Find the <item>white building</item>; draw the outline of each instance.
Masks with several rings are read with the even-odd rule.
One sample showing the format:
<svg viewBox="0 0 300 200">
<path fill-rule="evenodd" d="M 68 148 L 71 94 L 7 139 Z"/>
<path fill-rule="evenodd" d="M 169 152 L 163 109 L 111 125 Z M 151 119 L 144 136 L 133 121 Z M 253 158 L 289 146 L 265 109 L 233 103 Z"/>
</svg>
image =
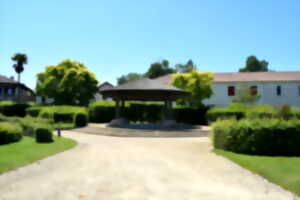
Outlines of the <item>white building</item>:
<svg viewBox="0 0 300 200">
<path fill-rule="evenodd" d="M 96 102 L 98 100 L 112 100 L 111 98 L 105 99 L 103 97 L 100 92 L 101 90 L 106 89 L 108 89 L 114 87 L 111 83 L 107 82 L 105 82 L 103 83 L 98 86 L 99 90 L 99 92 L 96 93 L 95 98 Z"/>
<path fill-rule="evenodd" d="M 254 94 L 257 93 L 260 97 L 256 103 L 259 104 L 267 104 L 276 106 L 279 105 L 288 104 L 296 107 L 300 107 L 300 71 L 292 71 L 288 72 L 252 72 L 230 73 L 214 73 L 213 91 L 214 93 L 210 98 L 203 101 L 204 104 L 209 105 L 221 106 L 225 106 L 231 103 L 233 98 L 237 95 L 237 89 L 244 85 L 251 88 L 251 90 Z M 171 76 L 170 75 L 158 78 L 165 82 L 171 82 Z"/>
</svg>

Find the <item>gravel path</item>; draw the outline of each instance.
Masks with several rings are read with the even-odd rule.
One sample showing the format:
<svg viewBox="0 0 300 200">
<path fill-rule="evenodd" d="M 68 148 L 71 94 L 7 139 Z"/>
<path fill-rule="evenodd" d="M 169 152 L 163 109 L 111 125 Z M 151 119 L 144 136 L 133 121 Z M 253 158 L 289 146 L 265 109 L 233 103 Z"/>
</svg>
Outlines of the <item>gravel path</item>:
<svg viewBox="0 0 300 200">
<path fill-rule="evenodd" d="M 227 160 L 212 153 L 208 137 L 157 138 L 125 137 L 114 137 L 86 134 L 70 131 L 64 131 L 63 135 L 79 141 L 79 145 L 75 148 L 11 172 L 0 175 L 0 200 L 71 200 L 76 199 L 99 200 L 117 200 L 121 199 L 132 200 L 182 200 L 189 199 L 194 200 L 198 199 L 209 200 L 291 200 L 296 199 L 292 194 L 272 184 Z"/>
</svg>

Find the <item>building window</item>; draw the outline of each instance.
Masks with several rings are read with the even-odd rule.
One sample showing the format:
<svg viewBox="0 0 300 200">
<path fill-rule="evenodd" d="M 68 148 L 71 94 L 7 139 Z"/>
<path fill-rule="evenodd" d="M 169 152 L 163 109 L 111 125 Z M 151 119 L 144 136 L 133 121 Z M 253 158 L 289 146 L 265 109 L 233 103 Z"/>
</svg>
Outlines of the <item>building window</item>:
<svg viewBox="0 0 300 200">
<path fill-rule="evenodd" d="M 300 86 L 298 86 L 298 94 L 300 97 Z"/>
<path fill-rule="evenodd" d="M 257 86 L 251 86 L 250 88 L 250 92 L 252 96 L 256 96 L 258 94 L 258 90 Z"/>
<path fill-rule="evenodd" d="M 4 89 L 0 88 L 0 96 L 2 94 L 2 90 Z"/>
<path fill-rule="evenodd" d="M 235 96 L 235 87 L 233 86 L 229 86 L 228 89 L 228 96 Z"/>
<path fill-rule="evenodd" d="M 7 95 L 8 93 L 8 88 L 4 88 L 4 94 Z"/>
<path fill-rule="evenodd" d="M 282 90 L 281 86 L 277 86 L 276 89 L 277 96 L 281 96 L 282 94 Z"/>
</svg>

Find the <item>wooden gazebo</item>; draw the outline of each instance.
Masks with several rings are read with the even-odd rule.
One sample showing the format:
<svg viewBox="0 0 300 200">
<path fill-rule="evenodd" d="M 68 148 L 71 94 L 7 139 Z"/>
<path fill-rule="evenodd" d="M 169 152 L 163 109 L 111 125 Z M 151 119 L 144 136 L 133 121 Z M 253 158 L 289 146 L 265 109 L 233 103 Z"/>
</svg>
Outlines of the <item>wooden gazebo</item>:
<svg viewBox="0 0 300 200">
<path fill-rule="evenodd" d="M 104 98 L 111 98 L 116 101 L 116 112 L 115 119 L 111 123 L 111 125 L 115 125 L 124 124 L 126 120 L 121 116 L 121 111 L 125 104 L 125 101 L 131 100 L 146 101 L 161 101 L 165 102 L 165 120 L 173 120 L 172 115 L 172 102 L 181 97 L 189 95 L 189 93 L 183 90 L 167 84 L 159 80 L 145 78 L 140 80 L 134 81 L 111 88 L 105 89 L 100 91 Z"/>
</svg>

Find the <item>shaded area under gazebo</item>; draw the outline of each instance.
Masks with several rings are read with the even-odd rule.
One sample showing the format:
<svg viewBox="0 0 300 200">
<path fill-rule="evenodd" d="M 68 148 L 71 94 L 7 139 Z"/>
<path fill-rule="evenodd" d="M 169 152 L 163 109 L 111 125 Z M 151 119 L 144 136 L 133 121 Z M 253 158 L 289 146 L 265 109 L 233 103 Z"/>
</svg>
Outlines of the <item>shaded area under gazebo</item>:
<svg viewBox="0 0 300 200">
<path fill-rule="evenodd" d="M 160 123 L 161 127 L 164 128 L 174 127 L 176 124 L 172 114 L 172 102 L 179 98 L 189 95 L 189 93 L 183 90 L 167 84 L 159 80 L 155 80 L 146 78 L 143 79 L 120 85 L 112 88 L 104 89 L 100 91 L 104 98 L 111 98 L 116 101 L 116 111 L 115 118 L 110 123 L 111 126 L 124 126 L 130 122 L 122 116 L 122 110 L 124 110 L 125 105 L 125 101 L 133 100 L 140 101 L 164 101 L 164 119 Z"/>
</svg>

